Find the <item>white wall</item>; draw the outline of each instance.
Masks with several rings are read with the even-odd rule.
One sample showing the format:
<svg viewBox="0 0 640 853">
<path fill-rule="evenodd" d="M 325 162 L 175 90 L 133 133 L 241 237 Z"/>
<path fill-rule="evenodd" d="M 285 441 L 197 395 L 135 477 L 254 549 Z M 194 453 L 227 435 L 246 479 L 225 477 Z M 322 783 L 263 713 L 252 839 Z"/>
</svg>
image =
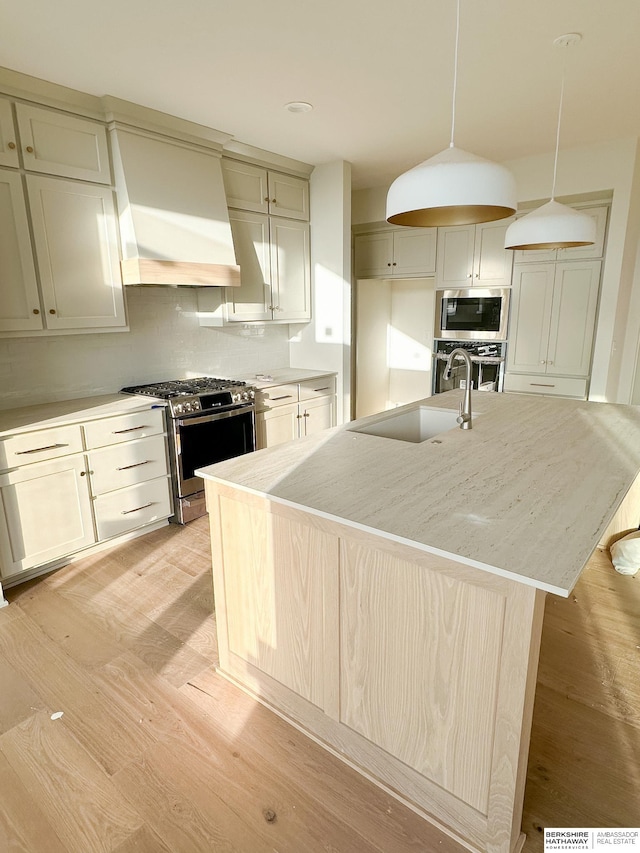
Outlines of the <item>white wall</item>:
<svg viewBox="0 0 640 853">
<path fill-rule="evenodd" d="M 130 333 L 102 333 L 34 338 L 0 339 L 0 407 L 5 408 L 114 392 L 125 386 L 188 376 L 210 375 L 236 377 L 288 366 L 289 353 L 288 326 L 242 326 L 237 329 L 200 328 L 197 319 L 196 289 L 159 287 L 125 287 Z"/>
<path fill-rule="evenodd" d="M 595 345 L 590 399 L 629 402 L 634 370 L 628 366 L 635 364 L 640 323 L 640 274 L 636 269 L 640 216 L 635 211 L 640 202 L 634 188 L 638 173 L 638 139 L 630 138 L 577 149 L 561 151 L 558 164 L 557 197 L 588 197 L 609 192 L 613 194 Z M 553 172 L 553 153 L 505 162 L 516 178 L 519 203 L 548 200 Z M 353 224 L 384 221 L 387 186 L 354 192 L 352 203 Z"/>
<path fill-rule="evenodd" d="M 312 322 L 301 326 L 291 324 L 290 367 L 320 369 L 337 373 L 338 400 L 337 411 L 338 424 L 350 417 L 351 347 L 351 164 L 341 161 L 315 167 L 310 180 L 311 248 Z"/>
</svg>

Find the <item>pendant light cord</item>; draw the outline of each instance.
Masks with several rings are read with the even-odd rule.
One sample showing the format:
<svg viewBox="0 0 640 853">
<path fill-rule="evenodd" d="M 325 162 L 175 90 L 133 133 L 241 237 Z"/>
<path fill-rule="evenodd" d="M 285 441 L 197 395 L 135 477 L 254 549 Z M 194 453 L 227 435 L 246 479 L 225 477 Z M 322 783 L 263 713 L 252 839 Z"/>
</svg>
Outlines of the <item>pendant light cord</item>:
<svg viewBox="0 0 640 853">
<path fill-rule="evenodd" d="M 551 201 L 555 200 L 556 181 L 560 134 L 563 103 L 565 83 L 566 73 L 566 56 L 565 54 L 563 65 L 561 90 L 560 95 L 556 141 L 555 156 L 554 163 L 553 180 L 551 196 Z"/>
<path fill-rule="evenodd" d="M 456 108 L 457 87 L 458 65 L 459 30 L 460 26 L 460 0 L 457 0 L 456 34 L 455 41 L 454 66 L 453 88 L 452 103 L 452 114 L 451 129 L 450 148 L 454 147 L 455 116 Z"/>
</svg>

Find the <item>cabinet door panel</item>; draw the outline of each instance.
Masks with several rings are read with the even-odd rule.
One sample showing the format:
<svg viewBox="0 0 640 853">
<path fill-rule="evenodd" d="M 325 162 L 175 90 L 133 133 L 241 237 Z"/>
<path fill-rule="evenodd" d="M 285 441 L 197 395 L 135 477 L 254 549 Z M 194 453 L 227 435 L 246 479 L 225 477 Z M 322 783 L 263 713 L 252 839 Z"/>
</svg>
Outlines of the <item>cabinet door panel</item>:
<svg viewBox="0 0 640 853">
<path fill-rule="evenodd" d="M 256 413 L 256 429 L 257 449 L 275 446 L 299 438 L 299 411 L 297 403 L 285 405 L 280 405 L 268 411 Z"/>
<path fill-rule="evenodd" d="M 11 108 L 11 103 L 3 98 L 0 98 L 0 165 L 15 167 L 19 167 L 19 162 L 17 145 L 17 141 Z"/>
<path fill-rule="evenodd" d="M 271 218 L 270 225 L 271 251 L 271 278 L 275 289 L 273 295 L 274 311 L 273 318 L 277 320 L 306 320 L 310 319 L 309 227 L 307 223 L 294 220 Z"/>
<path fill-rule="evenodd" d="M 271 214 L 305 221 L 309 221 L 309 185 L 307 181 L 296 177 L 273 172 L 268 172 L 268 183 L 270 202 L 269 210 Z"/>
<path fill-rule="evenodd" d="M 505 234 L 508 226 L 514 220 L 509 219 L 496 222 L 485 223 L 476 226 L 475 241 L 473 284 L 488 287 L 504 287 L 510 285 L 513 259 L 513 252 L 504 248 Z"/>
<path fill-rule="evenodd" d="M 236 320 L 262 320 L 271 318 L 271 311 L 268 307 L 271 303 L 269 230 L 268 217 L 262 214 L 239 211 L 230 211 L 230 220 L 236 256 L 240 267 L 241 287 L 227 290 L 229 319 Z"/>
<path fill-rule="evenodd" d="M 309 435 L 317 433 L 335 426 L 335 397 L 326 397 L 308 401 L 299 408 L 303 409 L 302 413 L 303 435 Z"/>
<path fill-rule="evenodd" d="M 317 706 L 323 707 L 325 690 L 324 663 L 324 602 L 323 587 L 330 575 L 337 575 L 338 547 L 337 538 L 309 526 L 274 515 L 235 500 L 222 497 L 219 504 L 223 538 L 225 553 L 225 606 L 227 617 L 229 651 L 261 670 Z"/>
<path fill-rule="evenodd" d="M 28 176 L 27 181 L 42 289 L 47 328 L 60 329 L 120 326 L 125 325 L 124 304 L 118 254 L 113 195 L 111 189 L 48 178 Z"/>
<path fill-rule="evenodd" d="M 394 256 L 393 261 L 393 272 L 394 276 L 411 275 L 434 275 L 436 267 L 437 228 L 424 228 L 422 229 L 405 229 L 401 231 L 394 232 L 393 237 Z"/>
<path fill-rule="evenodd" d="M 0 169 L 0 331 L 18 331 L 42 329 L 42 320 L 25 203 L 21 178 L 19 174 Z"/>
<path fill-rule="evenodd" d="M 547 374 L 589 377 L 600 276 L 600 261 L 585 261 L 557 265 L 556 271 L 552 315 L 547 363 Z"/>
<path fill-rule="evenodd" d="M 577 247 L 565 249 L 560 249 L 556 252 L 558 261 L 582 259 L 591 259 L 603 257 L 604 251 L 604 246 L 608 213 L 608 206 L 596 206 L 592 208 L 579 208 L 579 212 L 591 216 L 594 220 L 596 224 L 596 238 L 594 244 L 590 246 Z"/>
<path fill-rule="evenodd" d="M 545 374 L 553 292 L 554 272 L 555 264 L 528 265 L 516 266 L 514 273 L 510 323 L 510 344 L 508 352 L 508 369 L 514 371 Z"/>
<path fill-rule="evenodd" d="M 384 233 L 356 236 L 355 241 L 355 273 L 357 278 L 387 277 L 391 275 L 393 255 L 393 233 Z"/>
<path fill-rule="evenodd" d="M 6 529 L 0 531 L 0 540 L 3 544 L 3 576 L 7 577 L 72 553 L 95 542 L 84 456 L 80 455 L 32 465 L 0 477 L 1 514 L 0 525 Z"/>
<path fill-rule="evenodd" d="M 111 179 L 106 132 L 105 127 L 96 122 L 41 108 L 17 104 L 16 109 L 23 151 L 24 166 L 28 170 L 101 183 L 111 183 Z"/>
<path fill-rule="evenodd" d="M 267 213 L 269 208 L 267 177 L 267 171 L 263 168 L 244 163 L 223 159 L 222 163 L 224 182 L 228 207 L 244 209 L 243 210 Z"/>
<path fill-rule="evenodd" d="M 441 287 L 469 287 L 472 283 L 475 231 L 474 226 L 438 227 L 436 286 Z"/>
</svg>

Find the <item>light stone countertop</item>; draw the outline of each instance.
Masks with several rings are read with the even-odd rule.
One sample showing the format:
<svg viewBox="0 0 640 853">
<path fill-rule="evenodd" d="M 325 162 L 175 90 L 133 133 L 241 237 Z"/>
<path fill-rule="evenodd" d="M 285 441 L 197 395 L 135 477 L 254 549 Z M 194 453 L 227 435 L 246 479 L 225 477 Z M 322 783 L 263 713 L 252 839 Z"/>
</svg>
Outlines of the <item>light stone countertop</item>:
<svg viewBox="0 0 640 853">
<path fill-rule="evenodd" d="M 299 368 L 282 368 L 258 374 L 249 374 L 236 377 L 238 379 L 244 381 L 260 390 L 279 385 L 301 382 L 308 379 L 315 379 L 324 376 L 335 375 L 335 372 L 329 371 L 303 369 Z M 271 378 L 266 379 L 267 376 Z"/>
<path fill-rule="evenodd" d="M 374 423 L 385 415 L 375 415 L 295 441 L 204 468 L 203 475 L 305 510 L 567 597 L 640 469 L 640 407 L 506 393 L 474 393 L 473 398 L 474 426 L 469 432 L 455 428 L 419 444 L 353 432 L 353 427 Z M 453 391 L 394 410 L 394 414 L 421 406 L 457 410 L 463 392 Z"/>
<path fill-rule="evenodd" d="M 18 433 L 81 422 L 158 407 L 164 408 L 165 404 L 161 401 L 134 395 L 118 394 L 109 394 L 47 403 L 0 411 L 0 437 Z"/>
</svg>

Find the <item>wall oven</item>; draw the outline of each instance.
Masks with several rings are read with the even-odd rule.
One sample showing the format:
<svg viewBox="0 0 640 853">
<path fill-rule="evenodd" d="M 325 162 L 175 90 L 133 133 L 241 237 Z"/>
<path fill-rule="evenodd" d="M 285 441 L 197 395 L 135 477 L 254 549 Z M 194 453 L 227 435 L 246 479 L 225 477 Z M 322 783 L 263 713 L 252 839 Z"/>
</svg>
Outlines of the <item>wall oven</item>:
<svg viewBox="0 0 640 853">
<path fill-rule="evenodd" d="M 254 451 L 255 447 L 255 389 L 241 382 L 203 377 L 198 379 L 182 380 L 123 388 L 123 393 L 141 394 L 166 401 L 167 431 L 174 500 L 174 522 L 184 524 L 206 513 L 203 480 L 194 473 L 199 468 Z"/>
<path fill-rule="evenodd" d="M 434 338 L 444 340 L 501 341 L 507 340 L 510 289 L 506 288 L 479 288 L 473 288 L 436 291 L 436 302 Z"/>
</svg>

